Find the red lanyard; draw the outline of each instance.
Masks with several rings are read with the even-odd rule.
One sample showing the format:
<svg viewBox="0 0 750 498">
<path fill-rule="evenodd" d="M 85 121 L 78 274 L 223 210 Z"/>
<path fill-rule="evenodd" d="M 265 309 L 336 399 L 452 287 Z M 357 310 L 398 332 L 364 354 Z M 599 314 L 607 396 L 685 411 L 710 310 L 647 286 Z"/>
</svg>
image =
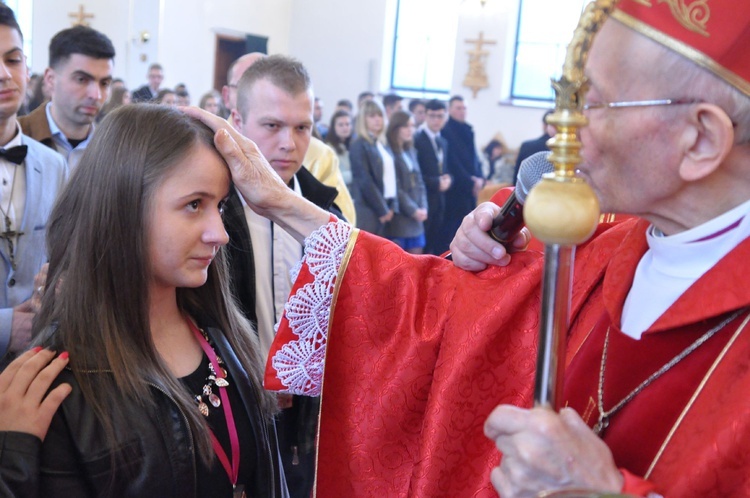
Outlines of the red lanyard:
<svg viewBox="0 0 750 498">
<path fill-rule="evenodd" d="M 236 486 L 238 478 L 240 458 L 240 453 L 239 442 L 235 423 L 229 399 L 225 386 L 220 386 L 217 381 L 216 386 L 219 390 L 222 401 L 222 406 L 226 421 L 230 440 L 232 457 L 231 464 L 225 451 L 216 438 L 212 430 L 210 434 L 213 448 L 228 476 L 232 485 Z M 217 379 L 225 379 L 225 374 L 218 364 L 217 355 L 206 339 L 191 320 L 186 320 L 212 365 Z"/>
</svg>

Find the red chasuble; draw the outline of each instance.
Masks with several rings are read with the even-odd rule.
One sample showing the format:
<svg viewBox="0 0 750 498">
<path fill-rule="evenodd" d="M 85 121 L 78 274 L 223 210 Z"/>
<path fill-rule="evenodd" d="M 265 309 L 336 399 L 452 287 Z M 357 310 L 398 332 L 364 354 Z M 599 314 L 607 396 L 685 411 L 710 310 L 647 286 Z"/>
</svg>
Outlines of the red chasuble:
<svg viewBox="0 0 750 498">
<path fill-rule="evenodd" d="M 609 410 L 642 382 L 709 330 L 726 322 L 715 335 L 645 388 L 611 418 L 603 438 L 613 453 L 617 465 L 652 482 L 656 492 L 669 497 L 750 496 L 750 334 L 750 287 L 747 282 L 750 271 L 750 240 L 745 240 L 695 283 L 636 341 L 619 331 L 623 304 L 631 286 L 636 266 L 647 249 L 645 235 L 648 224 L 644 221 L 630 220 L 604 233 L 578 252 L 573 304 L 573 319 L 568 345 L 565 398 L 592 427 L 598 420 L 597 402 L 604 336 L 609 328 L 609 340 L 603 392 L 604 410 Z"/>
<path fill-rule="evenodd" d="M 307 263 L 302 267 L 269 357 L 266 388 L 314 393 L 322 387 L 316 491 L 318 497 L 361 496 L 400 497 L 469 496 L 496 497 L 488 477 L 491 470 L 501 458 L 493 443 L 483 435 L 483 423 L 499 402 L 529 407 L 533 388 L 542 260 L 533 252 L 515 255 L 513 269 L 496 268 L 477 274 L 458 270 L 452 262 L 432 256 L 411 256 L 383 239 L 338 223 L 323 228 L 309 239 L 306 249 Z M 321 387 L 318 344 L 326 349 L 325 376 Z"/>
<path fill-rule="evenodd" d="M 533 389 L 542 261 L 538 252 L 515 254 L 510 268 L 494 268 L 475 274 L 456 269 L 452 263 L 435 257 L 409 255 L 388 242 L 340 223 L 331 223 L 308 238 L 305 257 L 269 357 L 265 387 L 275 390 L 322 395 L 316 491 L 318 496 L 451 497 L 495 497 L 488 475 L 501 457 L 481 429 L 492 408 L 501 403 L 530 406 Z M 750 391 L 750 338 L 743 328 L 748 313 L 742 313 L 700 348 L 645 389 L 612 418 L 603 438 L 611 445 L 618 466 L 650 480 L 657 492 L 670 496 L 750 496 L 750 409 L 746 394 Z M 578 250 L 568 359 L 570 372 L 566 388 L 569 402 L 593 425 L 597 420 L 596 401 L 603 340 L 609 326 L 610 336 L 604 407 L 611 407 L 683 347 L 731 313 L 750 304 L 750 289 L 743 281 L 743 265 L 750 255 L 750 242 L 743 243 L 698 282 L 637 342 L 619 332 L 620 312 L 637 263 L 645 250 L 645 222 L 630 220 L 600 234 L 593 242 Z M 626 491 L 649 489 L 635 477 Z M 685 337 L 668 338 L 685 331 Z"/>
</svg>

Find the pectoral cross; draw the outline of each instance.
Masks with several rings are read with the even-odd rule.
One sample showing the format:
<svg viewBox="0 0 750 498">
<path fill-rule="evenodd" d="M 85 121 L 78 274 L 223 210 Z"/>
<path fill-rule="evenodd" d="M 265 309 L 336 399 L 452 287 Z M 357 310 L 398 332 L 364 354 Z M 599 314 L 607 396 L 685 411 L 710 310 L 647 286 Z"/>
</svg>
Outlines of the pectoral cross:
<svg viewBox="0 0 750 498">
<path fill-rule="evenodd" d="M 11 267 L 14 271 L 16 270 L 15 249 L 14 239 L 23 235 L 23 232 L 18 232 L 12 229 L 12 224 L 10 218 L 6 215 L 4 216 L 5 226 L 5 231 L 0 234 L 0 238 L 5 239 L 8 245 L 8 250 Z"/>
</svg>

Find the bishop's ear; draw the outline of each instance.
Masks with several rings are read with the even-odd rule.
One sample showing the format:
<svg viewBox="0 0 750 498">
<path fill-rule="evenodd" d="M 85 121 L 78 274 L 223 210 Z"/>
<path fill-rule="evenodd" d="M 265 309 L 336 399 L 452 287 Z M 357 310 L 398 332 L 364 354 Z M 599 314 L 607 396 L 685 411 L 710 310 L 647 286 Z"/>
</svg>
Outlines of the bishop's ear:
<svg viewBox="0 0 750 498">
<path fill-rule="evenodd" d="M 689 122 L 684 132 L 685 152 L 680 170 L 681 177 L 686 181 L 695 181 L 710 175 L 718 168 L 732 149 L 734 141 L 734 125 L 725 111 L 714 104 L 700 103 L 694 105 L 690 112 Z"/>
</svg>

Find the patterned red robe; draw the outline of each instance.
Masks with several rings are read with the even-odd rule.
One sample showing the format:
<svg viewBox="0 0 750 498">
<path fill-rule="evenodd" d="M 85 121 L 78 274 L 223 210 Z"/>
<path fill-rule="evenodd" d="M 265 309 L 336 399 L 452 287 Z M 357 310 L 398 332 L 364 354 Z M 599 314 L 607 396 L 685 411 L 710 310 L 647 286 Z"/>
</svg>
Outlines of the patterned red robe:
<svg viewBox="0 0 750 498">
<path fill-rule="evenodd" d="M 307 239 L 306 255 L 268 360 L 267 389 L 322 395 L 316 489 L 319 496 L 496 497 L 488 476 L 501 457 L 482 431 L 486 416 L 500 403 L 531 406 L 539 315 L 542 257 L 534 251 L 514 255 L 512 265 L 472 274 L 436 257 L 407 255 L 387 241 L 333 222 Z M 744 312 L 712 339 L 637 395 L 611 421 L 604 437 L 628 477 L 626 491 L 644 492 L 653 488 L 667 496 L 712 496 L 750 495 L 750 420 L 746 393 L 750 392 L 750 338 L 741 327 L 748 313 Z M 619 322 L 621 309 L 637 263 L 645 251 L 645 221 L 630 220 L 608 230 L 603 225 L 594 240 L 577 251 L 565 397 L 592 425 L 597 421 L 596 398 L 604 332 Z M 686 329 L 686 339 L 657 348 L 654 355 L 648 348 L 615 350 L 627 342 L 616 327 L 611 332 L 605 410 L 674 355 L 674 351 L 723 319 L 727 313 L 750 305 L 750 288 L 744 282 L 741 267 L 750 255 L 750 242 L 744 242 L 694 285 L 646 334 L 645 339 Z M 632 354 L 641 360 L 631 369 Z M 632 476 L 649 476 L 650 484 Z"/>
</svg>

